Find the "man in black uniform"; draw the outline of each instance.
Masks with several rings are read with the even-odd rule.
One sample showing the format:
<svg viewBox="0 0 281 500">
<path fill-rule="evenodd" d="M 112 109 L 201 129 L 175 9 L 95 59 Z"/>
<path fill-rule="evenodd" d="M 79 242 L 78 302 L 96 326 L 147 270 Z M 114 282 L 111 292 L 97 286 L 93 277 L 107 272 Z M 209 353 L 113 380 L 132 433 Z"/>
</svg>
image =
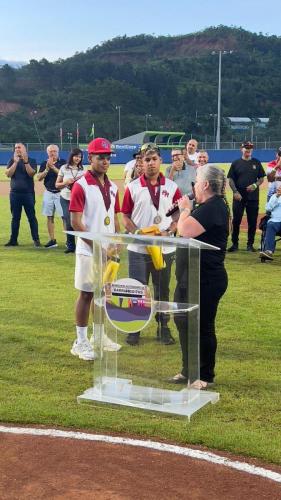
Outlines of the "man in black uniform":
<svg viewBox="0 0 281 500">
<path fill-rule="evenodd" d="M 233 207 L 232 240 L 232 246 L 228 248 L 228 252 L 234 252 L 238 250 L 239 232 L 241 222 L 245 207 L 247 216 L 248 232 L 247 251 L 256 252 L 253 246 L 255 236 L 259 205 L 259 186 L 263 183 L 263 179 L 266 174 L 259 160 L 255 158 L 252 158 L 253 144 L 248 141 L 241 144 L 242 158 L 234 161 L 231 165 L 228 175 L 230 188 L 233 190 Z"/>
<path fill-rule="evenodd" d="M 38 224 L 35 212 L 35 201 L 34 182 L 33 178 L 37 171 L 37 165 L 36 161 L 28 156 L 25 145 L 21 143 L 15 143 L 13 158 L 9 162 L 6 169 L 6 176 L 11 179 L 10 206 L 12 216 L 11 229 L 11 234 L 10 239 L 5 246 L 18 246 L 18 238 L 22 208 L 24 208 L 30 227 L 32 237 L 35 247 L 40 247 L 40 243 L 38 231 Z"/>
</svg>

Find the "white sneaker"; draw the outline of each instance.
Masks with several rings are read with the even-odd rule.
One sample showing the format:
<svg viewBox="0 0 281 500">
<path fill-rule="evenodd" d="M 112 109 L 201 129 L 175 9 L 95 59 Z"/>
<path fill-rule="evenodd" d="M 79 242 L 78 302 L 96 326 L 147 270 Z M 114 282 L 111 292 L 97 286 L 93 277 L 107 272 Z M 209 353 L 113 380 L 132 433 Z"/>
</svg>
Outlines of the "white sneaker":
<svg viewBox="0 0 281 500">
<path fill-rule="evenodd" d="M 89 341 L 87 340 L 79 344 L 77 340 L 75 340 L 72 347 L 70 351 L 72 355 L 80 357 L 78 358 L 87 361 L 94 360 L 98 357 L 97 356 L 92 347 Z"/>
<path fill-rule="evenodd" d="M 119 344 L 112 341 L 107 335 L 103 333 L 102 339 L 103 345 L 103 350 L 106 351 L 112 351 L 112 352 L 120 350 L 122 346 Z"/>
<path fill-rule="evenodd" d="M 112 352 L 116 351 L 115 352 L 120 350 L 122 346 L 120 344 L 113 342 L 104 332 L 102 335 L 102 349 L 105 351 Z M 92 334 L 92 335 L 90 338 L 90 343 L 93 347 L 94 346 L 95 338 L 94 334 Z"/>
</svg>

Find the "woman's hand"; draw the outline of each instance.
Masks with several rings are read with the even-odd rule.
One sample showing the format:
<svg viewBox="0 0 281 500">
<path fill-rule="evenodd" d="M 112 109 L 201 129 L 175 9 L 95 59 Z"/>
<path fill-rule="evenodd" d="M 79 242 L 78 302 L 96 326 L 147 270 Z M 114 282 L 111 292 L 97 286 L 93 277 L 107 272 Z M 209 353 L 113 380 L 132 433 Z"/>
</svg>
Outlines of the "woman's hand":
<svg viewBox="0 0 281 500">
<path fill-rule="evenodd" d="M 190 210 L 190 212 L 192 208 L 192 204 L 188 197 L 189 196 L 184 195 L 183 197 L 178 200 L 178 204 L 179 210 L 182 210 L 186 208 Z"/>
</svg>

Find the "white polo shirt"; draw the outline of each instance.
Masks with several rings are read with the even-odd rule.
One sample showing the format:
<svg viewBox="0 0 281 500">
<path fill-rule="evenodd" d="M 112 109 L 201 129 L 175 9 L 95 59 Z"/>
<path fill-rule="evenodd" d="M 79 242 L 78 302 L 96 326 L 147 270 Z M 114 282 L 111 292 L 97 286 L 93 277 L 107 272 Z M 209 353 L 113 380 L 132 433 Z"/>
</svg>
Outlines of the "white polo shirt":
<svg viewBox="0 0 281 500">
<path fill-rule="evenodd" d="M 76 181 L 71 192 L 69 211 L 82 213 L 82 221 L 85 226 L 87 231 L 97 233 L 115 233 L 115 224 L 114 217 L 116 213 L 120 212 L 118 188 L 115 184 L 108 180 L 110 184 L 110 196 L 111 204 L 108 211 L 106 209 L 101 191 L 96 180 L 89 170 L 85 175 Z M 76 253 L 78 254 L 91 256 L 92 252 L 89 246 L 80 238 L 77 238 Z M 105 224 L 106 217 L 109 217 L 110 221 L 108 225 Z"/>
<path fill-rule="evenodd" d="M 155 207 L 152 201 L 146 180 L 145 175 L 143 175 L 128 185 L 125 192 L 122 207 L 122 212 L 126 215 L 130 217 L 133 222 L 139 229 L 141 228 L 148 227 L 155 224 L 154 220 L 157 215 L 161 216 L 161 221 L 157 224 L 161 232 L 168 229 L 172 221 L 172 217 L 166 217 L 166 212 L 171 208 L 172 204 L 182 196 L 177 184 L 171 180 L 166 178 L 160 173 L 159 176 L 159 182 L 153 187 L 155 191 L 160 188 L 159 207 L 158 211 Z M 129 245 L 128 249 L 142 253 L 147 253 L 143 247 L 138 249 L 135 245 Z M 169 253 L 174 250 L 169 247 L 163 249 L 163 253 Z"/>
</svg>

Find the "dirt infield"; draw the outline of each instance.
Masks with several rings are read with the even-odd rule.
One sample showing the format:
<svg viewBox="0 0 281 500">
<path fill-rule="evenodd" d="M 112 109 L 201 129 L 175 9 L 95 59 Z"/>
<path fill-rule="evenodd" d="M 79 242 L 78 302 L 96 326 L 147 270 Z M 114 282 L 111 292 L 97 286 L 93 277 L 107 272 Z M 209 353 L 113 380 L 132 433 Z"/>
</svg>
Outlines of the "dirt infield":
<svg viewBox="0 0 281 500">
<path fill-rule="evenodd" d="M 31 499 L 93 499 L 97 500 L 120 499 L 203 499 L 218 500 L 267 499 L 276 500 L 281 498 L 281 484 L 274 481 L 234 470 L 221 465 L 216 465 L 200 460 L 164 452 L 137 447 L 98 442 L 80 441 L 62 438 L 14 435 L 1 433 L 0 472 L 0 500 Z"/>
</svg>

